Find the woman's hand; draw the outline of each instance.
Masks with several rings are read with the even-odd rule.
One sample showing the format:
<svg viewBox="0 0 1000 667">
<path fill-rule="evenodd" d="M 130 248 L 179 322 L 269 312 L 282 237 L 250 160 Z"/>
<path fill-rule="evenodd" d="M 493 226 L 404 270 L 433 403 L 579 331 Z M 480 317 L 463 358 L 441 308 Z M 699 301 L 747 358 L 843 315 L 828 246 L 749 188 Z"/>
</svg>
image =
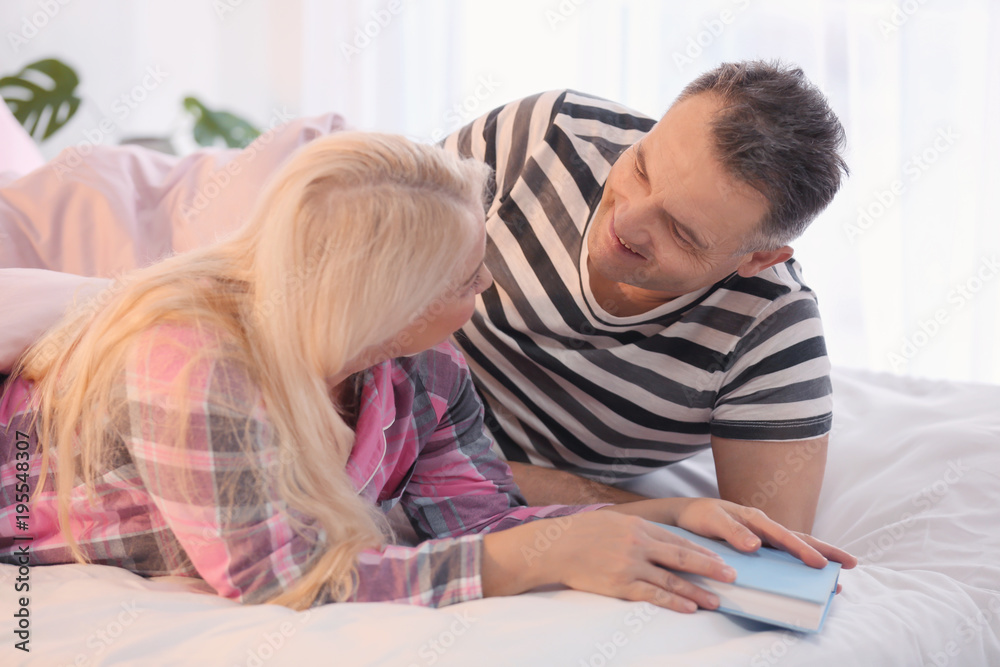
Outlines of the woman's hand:
<svg viewBox="0 0 1000 667">
<path fill-rule="evenodd" d="M 484 595 L 510 595 L 546 584 L 559 583 L 575 589 L 633 601 L 644 601 L 681 612 L 694 612 L 698 606 L 714 610 L 718 605 L 718 598 L 678 576 L 673 571 L 690 572 L 726 582 L 734 581 L 736 575 L 716 554 L 643 519 L 614 512 L 596 511 L 552 519 L 541 520 L 485 536 L 482 574 Z"/>
</svg>

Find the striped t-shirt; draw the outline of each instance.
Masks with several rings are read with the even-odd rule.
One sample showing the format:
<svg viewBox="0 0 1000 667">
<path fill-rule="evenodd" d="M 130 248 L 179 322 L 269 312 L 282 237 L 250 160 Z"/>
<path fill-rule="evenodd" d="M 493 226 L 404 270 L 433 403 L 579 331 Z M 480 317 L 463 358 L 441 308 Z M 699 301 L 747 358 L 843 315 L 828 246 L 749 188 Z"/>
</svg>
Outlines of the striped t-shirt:
<svg viewBox="0 0 1000 667">
<path fill-rule="evenodd" d="M 606 179 L 617 157 L 649 131 L 655 121 L 616 103 L 568 90 L 543 93 L 510 103 L 483 116 L 444 140 L 446 148 L 487 162 L 495 171 L 495 188 L 487 213 L 487 264 L 496 282 L 479 297 L 473 317 L 454 337 L 467 358 L 487 410 L 487 424 L 507 459 L 561 468 L 604 481 L 629 478 L 688 457 L 710 446 L 710 436 L 744 440 L 791 441 L 818 437 L 830 431 L 832 402 L 829 365 L 816 298 L 802 280 L 799 264 L 792 259 L 746 279 L 735 273 L 711 286 L 672 300 L 639 316 L 619 317 L 603 310 L 590 291 L 585 238 Z"/>
</svg>

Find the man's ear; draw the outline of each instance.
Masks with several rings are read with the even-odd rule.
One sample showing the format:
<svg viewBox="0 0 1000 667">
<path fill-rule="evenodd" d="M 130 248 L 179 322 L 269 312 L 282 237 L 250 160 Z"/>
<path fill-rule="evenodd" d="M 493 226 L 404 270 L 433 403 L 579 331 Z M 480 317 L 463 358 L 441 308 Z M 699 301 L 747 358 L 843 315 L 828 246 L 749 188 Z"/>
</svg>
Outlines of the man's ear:
<svg viewBox="0 0 1000 667">
<path fill-rule="evenodd" d="M 775 250 L 767 251 L 759 251 L 747 254 L 737 269 L 737 273 L 742 277 L 747 278 L 753 277 L 762 271 L 778 263 L 783 263 L 793 256 L 793 249 L 789 246 L 784 246 Z"/>
</svg>

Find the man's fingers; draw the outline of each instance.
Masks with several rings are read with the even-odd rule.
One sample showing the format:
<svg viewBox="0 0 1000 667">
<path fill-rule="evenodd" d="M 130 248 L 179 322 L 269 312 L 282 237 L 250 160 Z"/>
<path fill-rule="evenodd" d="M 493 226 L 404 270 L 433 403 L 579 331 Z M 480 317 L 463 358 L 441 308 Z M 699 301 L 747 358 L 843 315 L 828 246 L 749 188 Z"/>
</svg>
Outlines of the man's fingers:
<svg viewBox="0 0 1000 667">
<path fill-rule="evenodd" d="M 821 568 L 825 567 L 829 560 L 838 561 L 846 570 L 857 566 L 857 558 L 845 551 L 805 533 L 793 532 L 768 517 L 761 511 L 755 508 L 742 507 L 738 519 L 731 516 L 734 539 L 727 540 L 739 548 L 739 541 L 746 541 L 747 534 L 755 533 L 764 537 L 766 542 L 771 546 L 788 552 L 812 567 Z"/>
<path fill-rule="evenodd" d="M 758 521 L 749 514 L 755 512 L 766 518 L 763 513 L 753 509 L 731 504 L 736 509 L 730 510 L 716 507 L 714 513 L 699 523 L 697 531 L 704 536 L 724 540 L 740 551 L 754 551 L 763 544 L 756 531 L 750 529 L 747 524 L 754 524 Z M 737 518 L 733 516 L 734 512 L 748 513 L 748 515 Z"/>
<path fill-rule="evenodd" d="M 798 558 L 811 567 L 822 568 L 826 566 L 827 560 L 825 556 L 796 534 L 767 517 L 761 510 L 744 507 L 740 509 L 739 520 L 731 516 L 732 539 L 727 539 L 735 547 L 744 551 L 753 551 L 761 545 L 760 537 L 771 546 L 785 551 Z M 748 533 L 757 540 L 753 542 L 747 538 Z"/>
<path fill-rule="evenodd" d="M 720 536 L 736 548 L 742 551 L 755 551 L 763 544 L 757 533 L 752 530 L 746 525 L 727 514 L 729 534 Z"/>
<path fill-rule="evenodd" d="M 801 539 L 809 544 L 827 559 L 841 563 L 843 569 L 850 569 L 854 567 L 858 564 L 858 559 L 851 554 L 835 546 L 822 541 L 808 534 L 798 533 Z"/>
<path fill-rule="evenodd" d="M 650 536 L 659 542 L 680 546 L 717 560 L 722 560 L 721 556 L 712 550 L 705 548 L 662 527 L 649 522 L 646 522 Z"/>
</svg>

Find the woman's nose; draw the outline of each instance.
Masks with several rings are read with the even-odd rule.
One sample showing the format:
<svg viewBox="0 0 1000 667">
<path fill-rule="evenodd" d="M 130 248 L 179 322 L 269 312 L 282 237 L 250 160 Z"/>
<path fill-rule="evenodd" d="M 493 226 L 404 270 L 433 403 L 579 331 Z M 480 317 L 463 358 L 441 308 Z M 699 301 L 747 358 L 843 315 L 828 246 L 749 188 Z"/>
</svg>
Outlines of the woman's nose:
<svg viewBox="0 0 1000 667">
<path fill-rule="evenodd" d="M 481 269 L 482 272 L 480 280 L 480 286 L 477 293 L 481 293 L 490 287 L 493 283 L 493 276 L 490 270 L 484 264 Z"/>
</svg>

